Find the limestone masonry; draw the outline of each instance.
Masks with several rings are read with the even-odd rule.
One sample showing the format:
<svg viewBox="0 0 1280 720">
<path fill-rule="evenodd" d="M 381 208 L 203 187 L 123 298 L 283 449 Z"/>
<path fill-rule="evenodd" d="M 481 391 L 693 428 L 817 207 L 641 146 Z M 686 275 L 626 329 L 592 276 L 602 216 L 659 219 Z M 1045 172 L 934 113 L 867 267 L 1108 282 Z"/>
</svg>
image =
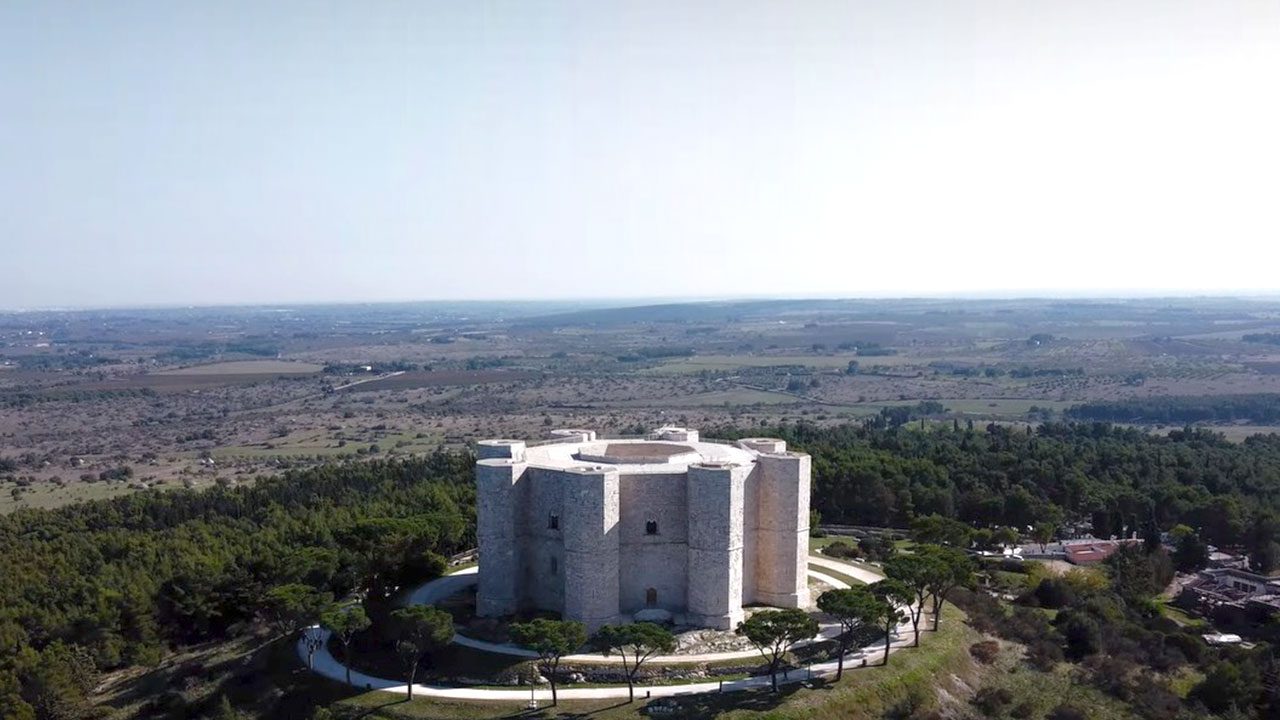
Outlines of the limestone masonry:
<svg viewBox="0 0 1280 720">
<path fill-rule="evenodd" d="M 700 441 L 696 430 L 668 427 L 655 430 L 648 439 L 604 440 L 587 430 L 555 430 L 548 441 L 530 444 L 516 440 L 485 440 L 477 448 L 478 535 L 480 563 L 477 609 L 480 616 L 495 617 L 532 609 L 560 612 L 563 618 L 582 621 L 590 628 L 637 619 L 672 620 L 679 624 L 731 629 L 743 618 L 743 605 L 754 603 L 791 608 L 809 605 L 806 577 L 809 527 L 810 457 L 788 451 L 780 439 L 745 439 L 733 444 Z"/>
</svg>

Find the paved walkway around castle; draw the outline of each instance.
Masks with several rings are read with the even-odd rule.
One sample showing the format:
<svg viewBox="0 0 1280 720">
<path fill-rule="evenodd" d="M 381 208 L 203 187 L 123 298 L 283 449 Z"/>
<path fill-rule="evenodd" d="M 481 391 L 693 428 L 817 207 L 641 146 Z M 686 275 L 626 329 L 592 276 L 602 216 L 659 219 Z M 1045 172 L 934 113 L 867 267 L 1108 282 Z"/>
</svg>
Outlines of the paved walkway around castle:
<svg viewBox="0 0 1280 720">
<path fill-rule="evenodd" d="M 550 689 L 499 689 L 413 684 L 414 696 L 486 701 L 528 701 L 531 697 L 541 701 L 550 701 Z M 732 681 L 639 686 L 636 691 L 654 697 L 767 688 L 771 679 L 765 675 Z M 406 595 L 402 603 L 407 605 L 434 604 L 478 582 L 478 568 L 473 567 L 428 582 Z M 327 678 L 346 683 L 346 668 L 328 650 L 329 631 L 314 626 L 298 641 L 297 650 L 300 658 L 306 663 L 308 634 L 322 643 L 312 659 L 312 670 Z M 689 655 L 656 656 L 649 661 L 658 664 L 713 662 L 758 657 L 758 651 L 751 650 Z M 623 685 L 585 688 L 558 687 L 558 696 L 564 700 L 628 698 L 628 687 Z M 884 579 L 882 575 L 866 569 L 820 556 L 809 556 L 809 564 L 825 568 L 869 584 Z M 455 633 L 454 642 L 477 650 L 533 658 L 536 654 L 517 646 L 485 642 Z M 401 681 L 377 678 L 352 669 L 351 682 L 354 686 L 404 694 L 408 686 Z M 838 663 L 832 660 L 793 671 L 779 678 L 779 683 L 803 682 L 811 677 L 835 672 Z M 845 657 L 846 669 L 854 668 L 865 659 L 871 664 L 881 653 L 884 645 L 878 642 L 850 653 Z M 891 651 L 912 644 L 912 629 L 907 622 L 895 631 Z M 581 663 L 620 664 L 621 660 L 597 655 L 574 655 L 564 657 L 565 661 Z M 850 587 L 845 582 L 811 569 L 808 576 L 836 588 Z M 822 625 L 818 638 L 808 643 L 835 637 L 840 632 L 837 624 Z"/>
</svg>

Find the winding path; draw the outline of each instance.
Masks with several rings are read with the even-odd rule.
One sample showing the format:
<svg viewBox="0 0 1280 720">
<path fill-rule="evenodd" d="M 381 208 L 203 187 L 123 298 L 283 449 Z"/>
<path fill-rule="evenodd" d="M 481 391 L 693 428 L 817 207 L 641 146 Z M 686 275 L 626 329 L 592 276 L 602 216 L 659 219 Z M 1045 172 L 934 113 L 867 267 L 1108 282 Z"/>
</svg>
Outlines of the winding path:
<svg viewBox="0 0 1280 720">
<path fill-rule="evenodd" d="M 413 684 L 414 696 L 486 701 L 506 701 L 551 700 L 550 689 L 501 689 Z M 644 685 L 637 689 L 651 697 L 732 691 L 768 687 L 771 679 L 766 675 L 731 681 L 716 681 L 688 684 Z M 472 567 L 428 582 L 406 595 L 401 604 L 431 604 L 450 596 L 478 582 L 478 568 Z M 345 683 L 347 669 L 328 650 L 329 632 L 316 626 L 308 629 L 299 640 L 297 647 L 299 657 L 306 663 L 308 638 L 318 638 L 322 643 L 312 658 L 312 671 L 327 678 Z M 628 687 L 624 684 L 591 688 L 558 687 L 558 696 L 564 700 L 628 698 Z M 661 664 L 712 662 L 756 657 L 759 653 L 754 649 L 741 651 L 688 655 L 656 656 L 649 661 Z M 820 556 L 809 556 L 809 563 L 867 583 L 874 583 L 884 577 L 872 571 Z M 477 650 L 524 657 L 536 657 L 535 653 L 512 645 L 491 643 L 455 634 L 454 642 Z M 378 678 L 352 669 L 351 681 L 354 686 L 399 693 L 408 693 L 407 685 L 401 681 Z M 779 683 L 801 682 L 811 677 L 836 672 L 837 661 L 815 664 L 779 677 Z M 878 642 L 845 655 L 846 666 L 875 656 L 884 645 Z M 563 659 L 570 662 L 602 664 L 621 663 L 619 658 L 605 658 L 599 655 L 573 655 Z M 892 650 L 911 644 L 912 632 L 909 622 L 895 630 Z M 814 570 L 807 570 L 808 576 L 837 588 L 848 588 L 847 583 Z M 824 624 L 816 639 L 796 644 L 801 645 L 835 637 L 840 632 L 837 624 Z"/>
</svg>

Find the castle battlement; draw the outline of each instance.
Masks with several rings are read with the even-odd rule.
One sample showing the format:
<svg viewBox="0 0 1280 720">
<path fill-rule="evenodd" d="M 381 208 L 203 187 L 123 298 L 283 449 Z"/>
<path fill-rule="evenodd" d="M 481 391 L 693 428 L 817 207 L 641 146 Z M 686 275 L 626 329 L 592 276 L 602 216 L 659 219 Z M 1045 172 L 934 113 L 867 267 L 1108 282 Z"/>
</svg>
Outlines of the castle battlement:
<svg viewBox="0 0 1280 720">
<path fill-rule="evenodd" d="M 528 609 L 553 611 L 594 627 L 637 619 L 673 619 L 676 623 L 731 629 L 743 618 L 743 604 L 760 603 L 782 607 L 804 607 L 809 601 L 806 577 L 811 463 L 807 455 L 788 452 L 784 441 L 766 438 L 745 439 L 733 444 L 700 441 L 697 430 L 664 426 L 645 439 L 602 439 L 591 430 L 552 430 L 550 443 L 501 439 L 481 441 L 477 446 L 478 536 L 481 563 L 477 605 L 480 616 L 502 616 Z"/>
</svg>

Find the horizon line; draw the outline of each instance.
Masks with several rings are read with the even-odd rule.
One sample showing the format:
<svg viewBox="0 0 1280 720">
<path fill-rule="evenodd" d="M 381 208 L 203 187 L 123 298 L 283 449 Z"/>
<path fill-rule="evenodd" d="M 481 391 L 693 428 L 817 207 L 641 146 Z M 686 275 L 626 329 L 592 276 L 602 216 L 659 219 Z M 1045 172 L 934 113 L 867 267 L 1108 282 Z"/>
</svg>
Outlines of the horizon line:
<svg viewBox="0 0 1280 720">
<path fill-rule="evenodd" d="M 1088 301 L 1124 300 L 1228 300 L 1251 301 L 1280 300 L 1280 289 L 1223 290 L 1171 290 L 1120 290 L 1107 292 L 1027 290 L 1023 291 L 924 293 L 849 295 L 842 294 L 776 295 L 643 296 L 517 297 L 471 298 L 420 298 L 361 300 L 298 300 L 191 303 L 155 303 L 11 307 L 0 307 L 0 313 L 8 314 L 146 310 L 289 308 L 302 307 L 401 305 L 422 304 L 597 304 L 618 307 L 634 307 L 731 302 L 840 301 L 985 301 L 1044 301 L 1065 300 Z"/>
</svg>

